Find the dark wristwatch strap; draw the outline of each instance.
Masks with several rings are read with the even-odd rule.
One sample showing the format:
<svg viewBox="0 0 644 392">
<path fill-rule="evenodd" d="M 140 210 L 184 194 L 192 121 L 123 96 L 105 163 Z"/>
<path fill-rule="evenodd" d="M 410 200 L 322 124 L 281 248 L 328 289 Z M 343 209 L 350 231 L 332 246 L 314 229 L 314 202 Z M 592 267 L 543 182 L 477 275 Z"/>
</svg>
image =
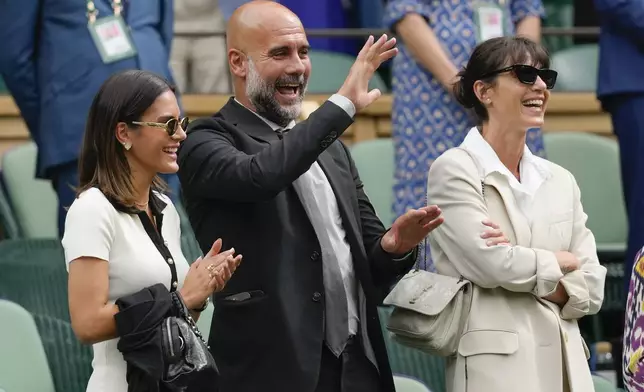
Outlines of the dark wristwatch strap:
<svg viewBox="0 0 644 392">
<path fill-rule="evenodd" d="M 203 305 L 199 308 L 191 309 L 192 311 L 199 312 L 199 313 L 204 311 L 208 306 L 210 302 L 210 298 L 206 298 L 206 299 L 203 303 Z"/>
</svg>

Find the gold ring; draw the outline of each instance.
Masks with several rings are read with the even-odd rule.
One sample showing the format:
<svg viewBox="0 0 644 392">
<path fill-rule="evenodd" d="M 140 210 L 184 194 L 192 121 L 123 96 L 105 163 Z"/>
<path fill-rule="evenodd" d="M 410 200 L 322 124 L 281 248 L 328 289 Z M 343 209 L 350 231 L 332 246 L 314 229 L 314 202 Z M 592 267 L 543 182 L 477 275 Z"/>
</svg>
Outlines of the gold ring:
<svg viewBox="0 0 644 392">
<path fill-rule="evenodd" d="M 212 271 L 215 267 L 215 265 L 213 264 L 211 264 L 207 266 L 206 269 L 211 272 L 212 272 Z"/>
</svg>

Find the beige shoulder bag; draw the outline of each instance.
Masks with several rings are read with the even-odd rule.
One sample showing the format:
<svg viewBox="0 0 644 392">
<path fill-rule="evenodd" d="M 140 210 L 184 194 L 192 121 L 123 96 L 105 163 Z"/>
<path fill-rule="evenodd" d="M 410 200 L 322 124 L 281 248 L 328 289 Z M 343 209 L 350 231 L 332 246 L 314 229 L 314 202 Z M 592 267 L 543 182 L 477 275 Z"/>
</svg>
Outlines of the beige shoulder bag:
<svg viewBox="0 0 644 392">
<path fill-rule="evenodd" d="M 455 354 L 466 322 L 468 318 L 472 297 L 472 283 L 462 278 L 456 278 L 418 269 L 417 266 L 404 276 L 385 299 L 383 303 L 394 307 L 386 327 L 393 334 L 393 339 L 401 344 L 435 355 L 448 356 Z"/>
<path fill-rule="evenodd" d="M 418 260 L 422 259 L 426 246 L 427 237 L 425 238 L 417 261 L 413 269 L 401 279 L 386 298 L 383 303 L 394 308 L 386 328 L 392 333 L 393 339 L 403 345 L 435 355 L 446 357 L 456 353 L 460 339 L 469 315 L 472 298 L 472 283 L 462 277 L 456 278 L 419 269 Z"/>
</svg>

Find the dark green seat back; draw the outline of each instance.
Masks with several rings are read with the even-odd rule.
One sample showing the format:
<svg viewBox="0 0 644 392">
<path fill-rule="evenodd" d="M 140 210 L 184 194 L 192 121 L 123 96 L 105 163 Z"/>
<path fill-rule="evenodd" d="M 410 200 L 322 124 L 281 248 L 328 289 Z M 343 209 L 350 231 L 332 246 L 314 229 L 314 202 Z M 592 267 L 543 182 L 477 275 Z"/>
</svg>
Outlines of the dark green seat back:
<svg viewBox="0 0 644 392">
<path fill-rule="evenodd" d="M 32 314 L 39 331 L 57 391 L 74 392 L 84 392 L 91 372 L 92 351 L 90 347 L 81 344 L 75 336 L 71 327 L 68 306 L 67 283 L 67 274 L 63 250 L 59 240 L 53 239 L 21 239 L 0 241 L 0 299 L 4 299 L 17 303 Z"/>
<path fill-rule="evenodd" d="M 391 368 L 393 373 L 412 377 L 417 379 L 429 387 L 432 392 L 446 392 L 445 375 L 445 360 L 441 357 L 433 356 L 417 350 L 403 346 L 392 340 L 389 332 L 386 328 L 386 324 L 391 311 L 390 307 L 381 306 L 379 309 L 379 315 L 387 349 Z"/>
</svg>

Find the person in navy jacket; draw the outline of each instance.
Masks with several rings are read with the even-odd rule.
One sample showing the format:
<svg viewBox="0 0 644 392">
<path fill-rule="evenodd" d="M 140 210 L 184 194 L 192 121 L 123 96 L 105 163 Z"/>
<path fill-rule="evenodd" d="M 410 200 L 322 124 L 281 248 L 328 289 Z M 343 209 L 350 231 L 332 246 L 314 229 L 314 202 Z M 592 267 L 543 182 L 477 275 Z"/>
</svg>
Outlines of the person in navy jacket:
<svg viewBox="0 0 644 392">
<path fill-rule="evenodd" d="M 600 53 L 597 95 L 604 109 L 610 113 L 614 132 L 619 142 L 621 161 L 621 169 L 624 197 L 628 218 L 629 230 L 626 255 L 624 259 L 625 283 L 624 291 L 628 290 L 632 269 L 637 253 L 644 243 L 644 166 L 644 90 L 644 79 L 641 74 L 644 69 L 644 3 L 640 0 L 594 0 L 595 6 L 600 22 Z M 617 374 L 622 375 L 622 344 L 613 344 L 613 351 Z M 618 386 L 622 385 L 622 377 L 618 377 Z"/>
<path fill-rule="evenodd" d="M 172 81 L 169 59 L 173 30 L 173 0 L 59 0 L 55 1 L 37 0 L 0 0 L 0 40 L 2 47 L 0 54 L 0 73 L 23 116 L 32 138 L 38 147 L 37 177 L 51 180 L 59 198 L 59 230 L 62 237 L 66 211 L 73 201 L 75 194 L 73 188 L 78 184 L 77 163 L 89 107 L 101 84 L 111 75 L 124 69 L 139 69 L 151 71 Z M 166 177 L 172 188 L 178 188 L 178 180 L 174 177 Z M 101 50 L 107 54 L 108 58 L 103 57 Z"/>
<path fill-rule="evenodd" d="M 619 141 L 621 156 L 622 177 L 629 224 L 628 248 L 625 260 L 625 275 L 628 280 L 635 256 L 644 243 L 644 166 L 644 85 L 642 74 L 644 67 L 644 3 L 640 0 L 595 0 L 595 6 L 600 19 L 600 53 L 597 95 L 604 109 L 610 113 L 614 132 Z"/>
</svg>

